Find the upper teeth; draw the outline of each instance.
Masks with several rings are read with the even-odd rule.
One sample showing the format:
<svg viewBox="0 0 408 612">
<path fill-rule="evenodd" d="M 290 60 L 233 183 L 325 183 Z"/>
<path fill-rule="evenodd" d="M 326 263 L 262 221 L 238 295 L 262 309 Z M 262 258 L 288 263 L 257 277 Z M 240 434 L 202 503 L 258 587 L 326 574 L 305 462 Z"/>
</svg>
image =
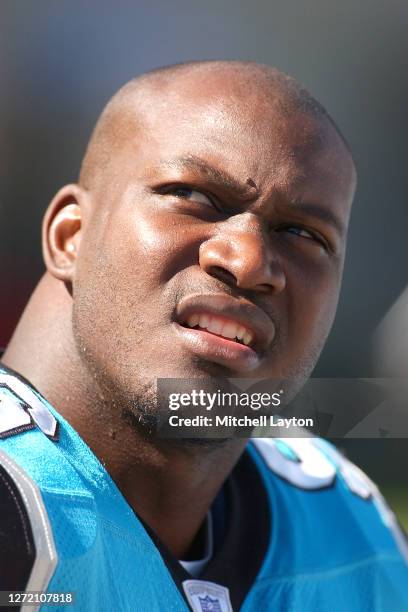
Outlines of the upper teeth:
<svg viewBox="0 0 408 612">
<path fill-rule="evenodd" d="M 242 341 L 245 345 L 249 345 L 253 338 L 253 333 L 241 325 L 232 321 L 225 321 L 225 320 L 212 315 L 204 314 L 199 315 L 197 314 L 193 314 L 187 318 L 187 325 L 190 327 L 194 327 L 199 326 L 200 328 L 207 329 L 208 331 L 221 336 L 232 339 L 236 338 Z"/>
</svg>

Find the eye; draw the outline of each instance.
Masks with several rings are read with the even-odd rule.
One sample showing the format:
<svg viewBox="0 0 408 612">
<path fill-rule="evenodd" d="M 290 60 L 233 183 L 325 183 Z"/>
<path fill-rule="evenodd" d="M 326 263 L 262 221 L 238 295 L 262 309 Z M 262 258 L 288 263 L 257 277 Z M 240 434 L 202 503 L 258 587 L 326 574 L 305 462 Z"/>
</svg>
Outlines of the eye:
<svg viewBox="0 0 408 612">
<path fill-rule="evenodd" d="M 214 204 L 209 196 L 200 191 L 190 188 L 187 186 L 182 186 L 178 187 L 173 187 L 167 191 L 168 194 L 194 202 L 208 206 L 214 208 Z"/>
<path fill-rule="evenodd" d="M 309 230 L 302 226 L 292 225 L 294 226 L 286 226 L 279 228 L 279 231 L 283 231 L 294 235 L 304 239 L 312 241 L 322 247 L 326 250 L 328 249 L 327 243 L 323 237 L 319 234 Z"/>
<path fill-rule="evenodd" d="M 302 227 L 296 226 L 288 226 L 290 227 L 283 228 L 283 230 L 301 237 L 309 239 L 315 240 L 317 239 L 315 235 L 310 232 Z"/>
</svg>

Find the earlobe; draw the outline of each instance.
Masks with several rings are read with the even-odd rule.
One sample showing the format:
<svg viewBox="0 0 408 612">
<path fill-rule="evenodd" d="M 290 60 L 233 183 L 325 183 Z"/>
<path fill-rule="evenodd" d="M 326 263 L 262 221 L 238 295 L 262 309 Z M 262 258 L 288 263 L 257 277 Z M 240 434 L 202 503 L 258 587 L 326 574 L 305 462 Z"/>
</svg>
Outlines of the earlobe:
<svg viewBox="0 0 408 612">
<path fill-rule="evenodd" d="M 82 216 L 81 206 L 83 198 L 82 189 L 77 185 L 67 185 L 58 192 L 50 204 L 44 217 L 42 234 L 43 242 L 43 253 L 44 261 L 48 271 L 56 278 L 63 281 L 72 281 L 75 269 L 81 236 Z"/>
</svg>

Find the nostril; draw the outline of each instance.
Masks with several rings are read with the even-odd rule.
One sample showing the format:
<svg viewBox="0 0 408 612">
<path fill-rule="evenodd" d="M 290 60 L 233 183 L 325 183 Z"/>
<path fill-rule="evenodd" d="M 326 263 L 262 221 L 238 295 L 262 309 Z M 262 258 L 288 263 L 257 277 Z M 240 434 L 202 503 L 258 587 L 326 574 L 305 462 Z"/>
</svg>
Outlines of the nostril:
<svg viewBox="0 0 408 612">
<path fill-rule="evenodd" d="M 206 272 L 225 283 L 233 286 L 237 286 L 237 280 L 235 276 L 231 273 L 225 269 L 219 266 L 210 266 Z"/>
</svg>

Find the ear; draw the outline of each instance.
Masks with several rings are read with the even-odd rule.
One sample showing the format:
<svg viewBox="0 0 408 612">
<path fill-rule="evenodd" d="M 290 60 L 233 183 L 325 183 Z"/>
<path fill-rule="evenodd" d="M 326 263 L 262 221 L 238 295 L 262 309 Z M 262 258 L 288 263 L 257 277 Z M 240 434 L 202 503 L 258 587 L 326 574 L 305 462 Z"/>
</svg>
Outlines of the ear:
<svg viewBox="0 0 408 612">
<path fill-rule="evenodd" d="M 72 281 L 75 269 L 81 237 L 81 231 L 83 215 L 83 209 L 86 199 L 86 192 L 78 185 L 72 184 L 64 187 L 57 193 L 51 202 L 45 214 L 42 229 L 42 244 L 44 261 L 47 269 L 55 278 L 65 281 Z"/>
</svg>

